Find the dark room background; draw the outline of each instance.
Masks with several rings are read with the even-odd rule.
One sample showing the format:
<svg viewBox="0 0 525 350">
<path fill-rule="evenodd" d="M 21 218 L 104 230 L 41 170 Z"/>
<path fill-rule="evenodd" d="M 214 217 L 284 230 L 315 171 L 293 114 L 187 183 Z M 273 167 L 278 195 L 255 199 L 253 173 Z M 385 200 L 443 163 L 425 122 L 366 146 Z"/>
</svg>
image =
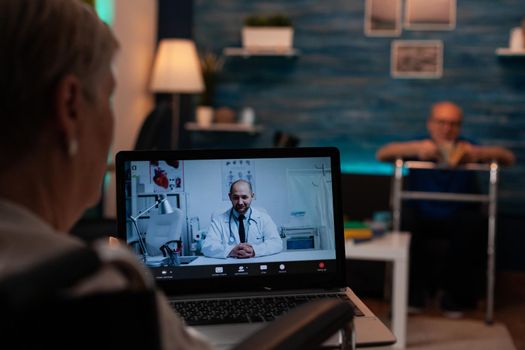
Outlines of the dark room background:
<svg viewBox="0 0 525 350">
<path fill-rule="evenodd" d="M 451 100 L 463 107 L 465 113 L 463 130 L 465 135 L 482 144 L 507 146 L 517 155 L 517 165 L 501 170 L 498 207 L 499 215 L 498 224 L 501 244 L 510 248 L 505 258 L 523 261 L 517 248 L 525 243 L 521 234 L 525 209 L 525 57 L 501 57 L 495 54 L 497 48 L 508 47 L 510 30 L 520 25 L 525 15 L 525 2 L 521 0 L 457 0 L 457 26 L 451 31 L 419 31 L 403 29 L 399 37 L 367 37 L 364 32 L 364 0 L 334 0 L 330 1 L 290 0 L 286 1 L 188 0 L 174 2 L 159 0 L 160 12 L 172 10 L 171 15 L 158 16 L 160 36 L 192 36 L 200 53 L 211 51 L 219 55 L 228 47 L 241 47 L 241 30 L 245 16 L 252 14 L 285 13 L 292 19 L 294 30 L 294 47 L 300 53 L 293 57 L 224 57 L 225 65 L 220 74 L 215 99 L 215 107 L 228 107 L 239 113 L 246 106 L 254 109 L 257 123 L 264 129 L 257 135 L 187 131 L 184 136 L 187 147 L 270 147 L 276 131 L 286 132 L 298 137 L 302 146 L 336 146 L 341 150 L 343 172 L 352 174 L 391 175 L 391 166 L 375 161 L 375 152 L 384 143 L 396 140 L 406 140 L 425 132 L 425 123 L 431 103 L 441 100 Z M 438 79 L 393 79 L 390 74 L 391 42 L 397 40 L 442 40 L 444 49 L 443 76 Z M 167 34 L 177 20 L 191 27 L 190 31 Z M 193 120 L 193 112 L 189 108 L 184 119 Z"/>
<path fill-rule="evenodd" d="M 241 30 L 244 18 L 251 14 L 285 13 L 291 18 L 294 28 L 294 47 L 301 52 L 295 57 L 226 57 L 216 97 L 216 107 L 226 106 L 238 111 L 247 106 L 254 108 L 257 122 L 265 128 L 260 136 L 234 138 L 194 134 L 194 147 L 218 146 L 271 146 L 273 132 L 282 131 L 298 136 L 303 146 L 337 146 L 341 150 L 343 172 L 383 173 L 389 170 L 374 160 L 374 152 L 385 142 L 408 138 L 425 132 L 425 122 L 429 107 L 435 101 L 449 99 L 461 105 L 465 110 L 464 133 L 482 144 L 498 144 L 512 149 L 518 156 L 518 165 L 502 171 L 499 195 L 501 210 L 508 212 L 522 211 L 525 198 L 523 154 L 525 134 L 525 57 L 501 58 L 494 53 L 497 47 L 507 47 L 511 28 L 519 26 L 525 14 L 525 2 L 521 0 L 457 0 L 457 27 L 450 31 L 403 31 L 400 37 L 367 37 L 364 33 L 364 0 L 311 1 L 307 0 L 272 1 L 216 1 L 194 0 L 194 37 L 201 52 L 209 50 L 221 55 L 225 47 L 241 47 Z M 390 46 L 393 39 L 436 39 L 444 41 L 444 75 L 439 79 L 394 79 L 390 77 Z"/>
</svg>

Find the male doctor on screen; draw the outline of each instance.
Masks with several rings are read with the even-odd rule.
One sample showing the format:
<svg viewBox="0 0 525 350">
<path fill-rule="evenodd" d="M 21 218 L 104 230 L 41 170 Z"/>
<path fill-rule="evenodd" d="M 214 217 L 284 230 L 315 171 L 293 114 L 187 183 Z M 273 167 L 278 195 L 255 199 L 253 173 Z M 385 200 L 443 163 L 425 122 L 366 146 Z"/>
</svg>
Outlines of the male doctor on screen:
<svg viewBox="0 0 525 350">
<path fill-rule="evenodd" d="M 213 218 L 202 246 L 202 251 L 205 256 L 216 258 L 248 258 L 269 255 L 279 253 L 283 248 L 281 239 L 275 224 L 269 215 L 250 206 L 254 196 L 251 185 L 247 180 L 236 180 L 230 187 L 229 197 L 233 207 L 217 217 Z"/>
</svg>

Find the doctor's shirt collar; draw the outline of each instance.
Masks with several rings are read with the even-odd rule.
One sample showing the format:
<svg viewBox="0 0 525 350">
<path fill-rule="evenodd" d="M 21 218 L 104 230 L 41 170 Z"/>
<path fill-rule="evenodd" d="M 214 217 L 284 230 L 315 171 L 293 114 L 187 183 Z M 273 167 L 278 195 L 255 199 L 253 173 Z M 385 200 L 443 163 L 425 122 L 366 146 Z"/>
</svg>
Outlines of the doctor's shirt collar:
<svg viewBox="0 0 525 350">
<path fill-rule="evenodd" d="M 233 215 L 236 221 L 238 221 L 238 216 L 239 218 L 240 213 L 238 213 L 233 207 L 232 209 Z M 250 207 L 246 213 L 245 216 L 245 220 L 250 217 L 252 212 L 252 208 Z"/>
</svg>

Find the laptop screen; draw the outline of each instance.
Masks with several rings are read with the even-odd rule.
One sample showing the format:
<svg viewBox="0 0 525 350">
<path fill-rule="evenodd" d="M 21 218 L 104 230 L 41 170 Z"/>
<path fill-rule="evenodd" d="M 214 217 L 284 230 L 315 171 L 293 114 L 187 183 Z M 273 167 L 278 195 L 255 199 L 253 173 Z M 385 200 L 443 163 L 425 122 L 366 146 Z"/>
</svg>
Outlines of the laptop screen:
<svg viewBox="0 0 525 350">
<path fill-rule="evenodd" d="M 249 282 L 250 287 L 278 288 L 288 286 L 292 283 L 303 285 L 338 281 L 342 283 L 344 253 L 341 248 L 343 236 L 339 181 L 340 175 L 338 150 L 334 148 L 296 148 L 282 149 L 159 151 L 125 151 L 117 154 L 117 196 L 119 233 L 160 283 L 181 290 L 196 290 L 212 285 L 230 287 L 232 281 Z"/>
</svg>

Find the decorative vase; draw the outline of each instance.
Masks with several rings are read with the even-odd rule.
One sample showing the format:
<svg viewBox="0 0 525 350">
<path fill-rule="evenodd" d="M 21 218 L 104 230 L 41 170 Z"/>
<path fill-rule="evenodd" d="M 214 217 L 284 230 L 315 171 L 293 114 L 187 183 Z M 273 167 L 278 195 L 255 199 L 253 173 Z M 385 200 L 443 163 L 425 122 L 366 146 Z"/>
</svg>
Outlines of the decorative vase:
<svg viewBox="0 0 525 350">
<path fill-rule="evenodd" d="M 249 107 L 246 107 L 242 110 L 241 115 L 241 123 L 243 123 L 245 125 L 251 126 L 254 124 L 255 118 L 255 112 L 253 108 Z"/>
<path fill-rule="evenodd" d="M 222 124 L 226 123 L 234 123 L 235 121 L 235 113 L 232 108 L 226 107 L 221 107 L 216 110 L 215 115 L 215 119 L 216 123 Z"/>
<path fill-rule="evenodd" d="M 197 123 L 201 126 L 210 126 L 213 120 L 213 116 L 214 112 L 213 108 L 209 106 L 198 106 L 196 112 L 196 119 Z"/>
<path fill-rule="evenodd" d="M 510 50 L 515 51 L 519 51 L 523 50 L 525 40 L 524 40 L 522 28 L 518 27 L 514 27 L 511 31 L 509 42 L 509 46 Z"/>
</svg>

